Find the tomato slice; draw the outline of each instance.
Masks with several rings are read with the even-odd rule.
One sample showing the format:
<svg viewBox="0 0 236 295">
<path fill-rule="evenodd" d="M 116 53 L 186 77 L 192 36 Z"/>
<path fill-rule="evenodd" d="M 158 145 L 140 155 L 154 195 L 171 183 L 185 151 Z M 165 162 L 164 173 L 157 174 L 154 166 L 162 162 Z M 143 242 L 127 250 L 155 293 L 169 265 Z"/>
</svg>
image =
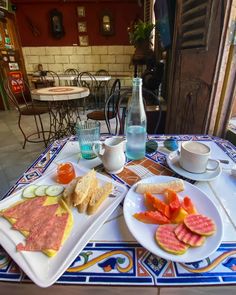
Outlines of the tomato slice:
<svg viewBox="0 0 236 295">
<path fill-rule="evenodd" d="M 194 214 L 198 213 L 191 199 L 187 196 L 185 196 L 182 202 L 181 206 L 184 210 L 188 212 L 188 214 Z"/>
<path fill-rule="evenodd" d="M 157 209 L 157 210 L 168 218 L 170 218 L 170 210 L 169 205 L 166 204 L 158 198 L 151 194 L 152 193 L 147 192 L 146 194 L 145 192 L 145 201 L 147 205 L 147 208 L 151 208 L 149 207 L 153 206 L 153 208 Z"/>
<path fill-rule="evenodd" d="M 170 220 L 165 216 L 158 211 L 147 211 L 143 212 L 135 213 L 133 216 L 138 220 L 144 223 L 155 224 L 165 224 L 170 223 Z"/>
</svg>

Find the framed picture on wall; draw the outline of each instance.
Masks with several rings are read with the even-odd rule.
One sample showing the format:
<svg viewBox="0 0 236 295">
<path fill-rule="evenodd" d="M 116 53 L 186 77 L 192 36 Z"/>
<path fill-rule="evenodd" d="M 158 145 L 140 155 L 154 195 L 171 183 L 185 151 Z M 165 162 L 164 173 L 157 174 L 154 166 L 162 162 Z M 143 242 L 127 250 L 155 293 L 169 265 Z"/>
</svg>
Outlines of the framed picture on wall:
<svg viewBox="0 0 236 295">
<path fill-rule="evenodd" d="M 87 32 L 87 26 L 86 22 L 78 22 L 78 31 L 81 32 Z"/>
<path fill-rule="evenodd" d="M 8 0 L 0 0 L 0 8 L 7 10 L 8 10 Z"/>
<path fill-rule="evenodd" d="M 88 46 L 89 45 L 88 42 L 88 36 L 86 35 L 82 36 L 79 36 L 79 40 L 80 46 Z"/>
<path fill-rule="evenodd" d="M 77 13 L 78 17 L 85 17 L 85 7 L 83 6 L 78 6 L 77 9 Z"/>
</svg>

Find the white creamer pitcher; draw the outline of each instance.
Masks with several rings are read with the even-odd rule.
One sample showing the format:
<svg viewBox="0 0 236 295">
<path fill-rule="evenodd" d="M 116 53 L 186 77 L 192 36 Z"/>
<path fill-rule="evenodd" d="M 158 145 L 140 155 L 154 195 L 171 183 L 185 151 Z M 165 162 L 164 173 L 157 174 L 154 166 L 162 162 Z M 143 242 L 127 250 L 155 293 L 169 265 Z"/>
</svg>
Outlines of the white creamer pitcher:
<svg viewBox="0 0 236 295">
<path fill-rule="evenodd" d="M 105 170 L 109 173 L 113 174 L 117 174 L 121 172 L 123 170 L 125 162 L 124 145 L 124 139 L 118 137 L 107 138 L 103 143 L 101 142 L 99 143 L 101 147 L 98 153 L 95 149 L 95 145 L 93 145 L 93 150 L 96 155 L 100 158 L 104 166 Z"/>
</svg>

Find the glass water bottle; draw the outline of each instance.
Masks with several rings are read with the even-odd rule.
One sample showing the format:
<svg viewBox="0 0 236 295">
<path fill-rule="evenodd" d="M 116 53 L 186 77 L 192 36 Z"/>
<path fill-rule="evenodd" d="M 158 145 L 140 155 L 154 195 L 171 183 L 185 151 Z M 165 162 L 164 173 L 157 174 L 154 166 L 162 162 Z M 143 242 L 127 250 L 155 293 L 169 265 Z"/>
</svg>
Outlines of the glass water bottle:
<svg viewBox="0 0 236 295">
<path fill-rule="evenodd" d="M 126 154 L 127 158 L 132 160 L 136 160 L 144 158 L 145 154 L 145 148 L 147 132 L 146 133 L 147 127 L 146 128 L 147 122 L 146 115 L 144 107 L 142 92 L 142 78 L 133 78 L 133 87 L 131 100 L 129 103 L 127 113 L 125 126 L 127 143 L 126 146 Z"/>
</svg>

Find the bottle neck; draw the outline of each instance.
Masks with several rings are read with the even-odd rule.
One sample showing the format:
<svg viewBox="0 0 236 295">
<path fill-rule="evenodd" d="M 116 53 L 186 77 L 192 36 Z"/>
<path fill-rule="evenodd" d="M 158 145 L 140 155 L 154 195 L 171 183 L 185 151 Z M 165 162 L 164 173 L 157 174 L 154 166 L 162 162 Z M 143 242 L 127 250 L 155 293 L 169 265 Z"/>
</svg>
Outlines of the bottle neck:
<svg viewBox="0 0 236 295">
<path fill-rule="evenodd" d="M 135 84 L 134 86 L 133 84 L 133 92 L 132 90 L 133 98 L 134 98 L 139 100 L 142 96 L 142 87 L 141 83 L 140 85 Z"/>
<path fill-rule="evenodd" d="M 133 85 L 132 96 L 127 109 L 126 123 L 126 127 L 131 126 L 142 126 L 146 129 L 146 115 L 144 107 L 142 92 L 142 80 L 139 78 L 133 80 Z"/>
</svg>

